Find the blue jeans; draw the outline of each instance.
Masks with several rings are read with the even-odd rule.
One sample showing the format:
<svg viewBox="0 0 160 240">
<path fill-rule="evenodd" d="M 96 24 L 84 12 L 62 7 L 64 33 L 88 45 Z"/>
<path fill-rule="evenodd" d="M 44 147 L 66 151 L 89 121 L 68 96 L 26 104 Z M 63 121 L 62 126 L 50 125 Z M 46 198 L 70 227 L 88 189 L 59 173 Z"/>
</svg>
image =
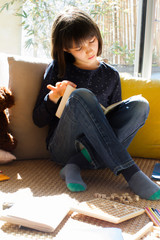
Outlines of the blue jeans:
<svg viewBox="0 0 160 240">
<path fill-rule="evenodd" d="M 85 146 L 91 155 L 92 159 L 92 166 L 94 169 L 103 168 L 109 168 L 117 175 L 122 170 L 132 166 L 134 162 L 130 155 L 126 150 L 139 128 L 143 126 L 148 116 L 149 110 L 149 105 L 146 99 L 141 96 L 132 97 L 126 100 L 112 110 L 105 116 L 97 99 L 93 93 L 87 89 L 79 88 L 72 93 L 67 102 L 63 113 L 56 129 L 50 140 L 48 148 L 51 154 L 53 160 L 62 165 L 66 165 L 70 158 L 77 153 L 77 141 L 81 141 Z"/>
</svg>

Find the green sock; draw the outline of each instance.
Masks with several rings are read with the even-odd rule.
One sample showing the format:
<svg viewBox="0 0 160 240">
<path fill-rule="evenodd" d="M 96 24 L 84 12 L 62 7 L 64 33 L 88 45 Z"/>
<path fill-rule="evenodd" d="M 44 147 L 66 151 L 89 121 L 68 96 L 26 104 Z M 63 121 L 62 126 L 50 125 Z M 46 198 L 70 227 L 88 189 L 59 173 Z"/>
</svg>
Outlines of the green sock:
<svg viewBox="0 0 160 240">
<path fill-rule="evenodd" d="M 132 190 L 138 195 L 142 198 L 149 200 L 160 200 L 160 187 L 155 183 L 146 175 L 141 171 L 139 171 L 135 173 L 128 182 L 129 185 Z"/>
<path fill-rule="evenodd" d="M 86 148 L 83 148 L 81 151 L 81 152 L 85 158 L 86 158 L 88 162 L 92 162 L 91 156 L 90 155 Z"/>
<path fill-rule="evenodd" d="M 67 164 L 60 172 L 60 174 L 61 178 L 65 180 L 67 188 L 72 192 L 76 192 L 85 191 L 87 187 L 83 180 L 82 179 L 80 173 L 80 168 L 75 164 Z"/>
<path fill-rule="evenodd" d="M 154 193 L 154 194 L 150 196 L 148 200 L 160 200 L 160 190 L 158 190 L 158 191 Z"/>
</svg>

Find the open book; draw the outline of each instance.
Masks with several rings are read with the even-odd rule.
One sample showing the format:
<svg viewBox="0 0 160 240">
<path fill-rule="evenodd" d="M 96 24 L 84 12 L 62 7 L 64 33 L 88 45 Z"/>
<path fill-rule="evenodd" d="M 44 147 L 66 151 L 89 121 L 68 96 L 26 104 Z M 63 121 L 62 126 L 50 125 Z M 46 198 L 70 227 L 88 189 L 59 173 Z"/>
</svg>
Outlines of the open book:
<svg viewBox="0 0 160 240">
<path fill-rule="evenodd" d="M 81 239 L 85 238 L 97 240 L 98 239 L 106 239 L 107 235 L 107 240 L 112 239 L 118 240 L 123 239 L 121 230 L 117 228 L 102 228 L 97 226 L 93 226 L 89 224 L 81 223 L 81 216 L 79 220 L 75 217 L 78 213 L 82 214 L 109 222 L 118 224 L 119 223 L 138 216 L 144 213 L 145 210 L 137 207 L 116 202 L 111 201 L 104 199 L 97 198 L 79 203 L 75 200 L 72 199 L 64 194 L 50 197 L 37 197 L 25 199 L 24 201 L 20 200 L 15 203 L 11 207 L 0 212 L 0 220 L 37 230 L 44 232 L 54 232 L 61 222 L 64 228 L 61 228 L 60 235 L 58 239 L 68 240 Z M 69 227 L 67 229 L 65 228 L 69 223 Z M 71 227 L 71 231 L 67 231 Z M 62 232 L 62 238 L 60 237 Z M 65 219 L 66 215 L 68 218 Z"/>
<path fill-rule="evenodd" d="M 56 116 L 59 118 L 60 118 L 65 107 L 67 101 L 70 95 L 75 89 L 75 88 L 70 85 L 67 85 L 65 92 L 63 96 L 56 112 Z M 101 106 L 105 115 L 112 109 L 123 102 L 124 101 L 120 101 L 111 105 L 106 108 L 102 105 Z"/>
<path fill-rule="evenodd" d="M 101 104 L 102 109 L 105 115 L 111 110 L 122 103 L 123 101 L 124 100 L 120 101 L 110 105 L 111 106 L 106 107 L 106 108 Z"/>
<path fill-rule="evenodd" d="M 67 213 L 70 214 L 75 215 L 73 207 L 74 206 L 76 207 L 78 203 L 64 194 L 51 197 L 40 197 L 30 198 L 23 201 L 18 201 L 9 208 L 4 210 L 1 210 L 0 215 L 0 220 L 4 221 L 21 226 L 26 227 L 40 231 L 49 233 L 53 232 L 67 215 Z M 69 218 L 69 214 L 65 222 L 64 226 L 61 230 L 58 239 L 71 240 L 75 240 L 75 239 L 79 240 L 85 238 L 96 240 L 99 239 L 106 239 L 106 235 L 108 240 L 111 239 L 119 240 L 123 239 L 121 229 L 117 228 L 106 228 L 95 226 L 91 224 L 82 223 L 81 221 L 74 220 L 74 216 Z"/>
<path fill-rule="evenodd" d="M 70 85 L 67 85 L 66 89 L 62 98 L 58 107 L 55 115 L 59 118 L 60 118 L 65 107 L 67 101 L 70 95 L 75 89 L 75 88 Z"/>
<path fill-rule="evenodd" d="M 44 232 L 50 233 L 54 231 L 62 221 L 65 217 L 67 213 L 71 209 L 70 213 L 74 214 L 72 210 L 71 205 L 73 205 L 73 199 L 63 198 L 63 194 L 60 196 L 55 196 L 49 199 L 47 197 L 37 198 L 32 198 L 26 201 L 17 202 L 12 206 L 8 209 L 1 211 L 0 215 L 0 219 L 10 223 L 15 224 Z M 104 227 L 94 226 L 85 222 L 77 221 L 74 217 L 66 218 L 65 224 L 62 223 L 62 227 L 58 233 L 58 239 L 69 240 L 79 240 L 86 239 L 99 240 L 97 239 L 106 240 L 104 239 L 111 240 L 123 240 L 122 231 L 118 228 L 108 228 Z M 70 208 L 66 207 L 68 206 L 70 205 Z"/>
<path fill-rule="evenodd" d="M 75 220 L 73 214 L 73 218 L 70 218 L 65 225 L 64 228 L 62 228 L 58 235 L 58 239 L 69 240 L 80 240 L 84 239 L 89 240 L 124 240 L 122 231 L 120 228 L 112 227 L 104 227 L 91 224 L 86 221 L 84 222 Z M 68 230 L 71 229 L 70 231 Z"/>
<path fill-rule="evenodd" d="M 50 198 L 44 197 L 46 198 L 32 198 L 25 201 L 19 201 L 14 204 L 9 208 L 1 211 L 0 214 L 0 220 L 26 227 L 40 231 L 45 232 L 53 232 L 67 215 L 70 211 L 70 207 L 66 200 L 61 195 L 60 197 L 56 196 L 57 197 Z"/>
</svg>

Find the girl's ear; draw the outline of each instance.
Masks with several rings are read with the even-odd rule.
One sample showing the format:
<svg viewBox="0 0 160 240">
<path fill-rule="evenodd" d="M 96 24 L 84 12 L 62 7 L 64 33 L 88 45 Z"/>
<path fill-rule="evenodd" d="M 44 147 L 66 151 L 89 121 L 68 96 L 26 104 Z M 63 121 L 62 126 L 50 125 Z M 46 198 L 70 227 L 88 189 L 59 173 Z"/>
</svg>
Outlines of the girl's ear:
<svg viewBox="0 0 160 240">
<path fill-rule="evenodd" d="M 68 52 L 66 53 L 70 53 L 70 51 L 64 48 L 63 51 Z"/>
</svg>

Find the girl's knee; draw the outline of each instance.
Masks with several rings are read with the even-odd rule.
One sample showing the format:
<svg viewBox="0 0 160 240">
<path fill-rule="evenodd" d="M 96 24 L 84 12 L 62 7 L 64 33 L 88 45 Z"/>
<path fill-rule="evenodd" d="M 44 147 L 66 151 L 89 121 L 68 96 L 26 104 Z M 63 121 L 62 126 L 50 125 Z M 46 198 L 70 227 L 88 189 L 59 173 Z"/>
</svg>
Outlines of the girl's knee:
<svg viewBox="0 0 160 240">
<path fill-rule="evenodd" d="M 73 91 L 71 95 L 74 97 L 75 96 L 85 97 L 93 93 L 89 90 L 85 88 L 79 88 L 77 89 L 76 89 Z"/>
<path fill-rule="evenodd" d="M 149 102 L 143 97 L 141 96 L 140 100 L 139 101 L 139 105 L 140 111 L 144 113 L 148 116 L 150 108 L 149 106 Z"/>
<path fill-rule="evenodd" d="M 71 95 L 71 97 L 81 100 L 82 100 L 88 103 L 92 103 L 96 99 L 93 93 L 89 90 L 85 88 L 79 88 L 75 90 L 74 90 Z"/>
<path fill-rule="evenodd" d="M 135 105 L 135 110 L 138 116 L 140 116 L 140 115 L 145 117 L 146 120 L 147 118 L 149 113 L 150 107 L 149 108 L 149 103 L 144 97 L 140 96 L 139 95 L 137 99 L 134 99 L 134 96 L 131 102 L 133 101 Z"/>
</svg>

